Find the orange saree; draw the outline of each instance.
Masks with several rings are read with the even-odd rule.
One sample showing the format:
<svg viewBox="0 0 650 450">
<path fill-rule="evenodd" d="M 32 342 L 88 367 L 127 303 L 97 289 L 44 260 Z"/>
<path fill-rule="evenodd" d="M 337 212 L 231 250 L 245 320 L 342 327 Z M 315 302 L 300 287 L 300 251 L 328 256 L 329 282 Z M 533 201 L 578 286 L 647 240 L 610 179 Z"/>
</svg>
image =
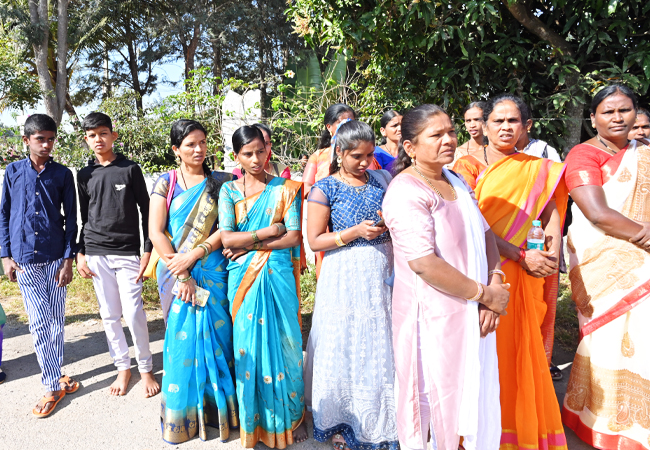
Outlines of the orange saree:
<svg viewBox="0 0 650 450">
<path fill-rule="evenodd" d="M 558 279 L 556 275 L 543 279 L 535 278 L 527 274 L 519 264 L 506 259 L 502 261 L 502 269 L 506 273 L 511 295 L 507 315 L 502 316 L 497 332 L 497 346 L 501 392 L 502 428 L 501 449 L 566 449 L 566 442 L 558 404 L 549 370 L 542 331 L 548 309 L 554 309 L 556 297 L 545 297 L 549 292 L 549 287 L 545 288 L 545 284 L 557 286 Z M 503 159 L 485 169 L 477 177 L 470 174 L 457 163 L 470 157 L 462 158 L 454 165 L 470 184 L 475 184 L 475 191 L 481 211 L 495 234 L 518 247 L 523 247 L 533 220 L 538 219 L 548 202 L 554 199 L 561 217 L 565 217 L 568 193 L 563 179 L 565 165 L 519 153 Z"/>
</svg>

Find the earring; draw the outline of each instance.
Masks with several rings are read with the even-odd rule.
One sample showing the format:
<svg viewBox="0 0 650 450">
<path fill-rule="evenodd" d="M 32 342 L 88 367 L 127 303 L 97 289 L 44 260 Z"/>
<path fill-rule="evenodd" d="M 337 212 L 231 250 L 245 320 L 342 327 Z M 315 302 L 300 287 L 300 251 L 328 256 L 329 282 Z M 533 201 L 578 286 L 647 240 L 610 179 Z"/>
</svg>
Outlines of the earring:
<svg viewBox="0 0 650 450">
<path fill-rule="evenodd" d="M 336 160 L 338 165 L 340 166 L 342 162 L 342 158 L 339 156 L 338 155 Z"/>
</svg>

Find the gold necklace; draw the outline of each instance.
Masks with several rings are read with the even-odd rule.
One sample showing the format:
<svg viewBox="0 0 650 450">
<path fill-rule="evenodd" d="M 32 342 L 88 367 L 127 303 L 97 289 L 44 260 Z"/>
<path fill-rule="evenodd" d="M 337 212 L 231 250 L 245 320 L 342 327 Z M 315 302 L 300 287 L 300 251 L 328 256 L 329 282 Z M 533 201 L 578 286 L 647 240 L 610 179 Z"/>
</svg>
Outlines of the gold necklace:
<svg viewBox="0 0 650 450">
<path fill-rule="evenodd" d="M 441 193 L 430 181 L 426 176 L 422 174 L 415 164 L 413 167 L 417 174 L 424 179 L 429 186 L 443 199 L 444 199 L 444 197 Z M 448 184 L 452 191 L 452 194 L 453 200 L 456 200 L 457 198 L 456 192 L 453 186 L 447 178 L 445 174 L 443 172 L 442 175 L 444 179 Z"/>
<path fill-rule="evenodd" d="M 370 178 L 368 172 L 365 172 L 366 182 L 364 185 L 360 186 L 354 186 L 344 177 L 343 176 L 340 170 L 339 170 L 338 174 L 342 181 L 346 184 L 355 189 L 356 192 L 359 193 L 363 191 L 367 188 Z"/>
</svg>

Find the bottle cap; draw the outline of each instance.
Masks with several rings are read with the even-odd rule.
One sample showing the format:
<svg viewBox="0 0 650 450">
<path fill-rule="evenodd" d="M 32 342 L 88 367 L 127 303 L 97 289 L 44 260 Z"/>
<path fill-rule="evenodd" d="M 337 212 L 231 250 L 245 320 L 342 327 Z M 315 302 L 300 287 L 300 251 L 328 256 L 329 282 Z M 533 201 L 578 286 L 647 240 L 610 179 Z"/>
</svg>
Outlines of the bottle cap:
<svg viewBox="0 0 650 450">
<path fill-rule="evenodd" d="M 533 226 L 540 227 L 541 225 L 541 221 L 539 220 L 533 220 L 532 223 Z"/>
</svg>

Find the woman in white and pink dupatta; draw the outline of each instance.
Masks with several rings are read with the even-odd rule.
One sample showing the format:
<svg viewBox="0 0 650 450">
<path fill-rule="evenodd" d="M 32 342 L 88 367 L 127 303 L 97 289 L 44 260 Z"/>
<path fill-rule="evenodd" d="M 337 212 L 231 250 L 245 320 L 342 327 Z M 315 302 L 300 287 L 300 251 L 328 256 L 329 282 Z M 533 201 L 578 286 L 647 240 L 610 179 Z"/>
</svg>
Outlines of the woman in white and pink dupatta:
<svg viewBox="0 0 650 450">
<path fill-rule="evenodd" d="M 457 143 L 454 127 L 445 111 L 434 105 L 422 105 L 403 115 L 400 154 L 393 169 L 397 175 L 389 186 L 383 204 L 383 214 L 393 240 L 395 267 L 393 299 L 393 341 L 395 357 L 398 433 L 401 447 L 405 450 L 427 448 L 428 431 L 431 425 L 432 449 L 457 450 L 461 436 L 465 449 L 493 450 L 499 447 L 501 432 L 498 369 L 495 330 L 508 302 L 509 294 L 500 269 L 500 259 L 494 236 L 478 209 L 473 192 L 462 178 L 443 166 L 452 162 Z"/>
</svg>

